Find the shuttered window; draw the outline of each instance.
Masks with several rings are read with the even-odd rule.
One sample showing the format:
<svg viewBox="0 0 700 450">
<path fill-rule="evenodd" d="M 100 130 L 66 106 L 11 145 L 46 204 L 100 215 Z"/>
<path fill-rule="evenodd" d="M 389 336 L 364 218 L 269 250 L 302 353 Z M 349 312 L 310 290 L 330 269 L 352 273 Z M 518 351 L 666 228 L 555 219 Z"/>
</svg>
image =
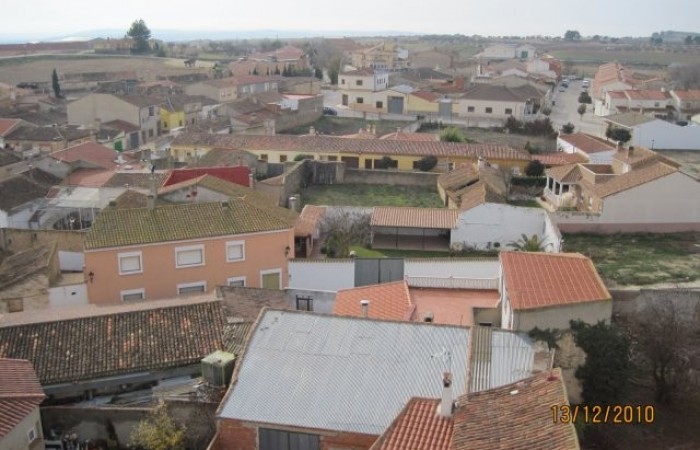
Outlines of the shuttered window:
<svg viewBox="0 0 700 450">
<path fill-rule="evenodd" d="M 122 253 L 118 254 L 119 271 L 120 275 L 139 273 L 143 273 L 142 264 L 142 256 L 141 252 L 134 252 L 130 253 Z"/>
<path fill-rule="evenodd" d="M 193 266 L 204 265 L 204 250 L 203 246 L 193 246 L 191 247 L 182 247 L 176 249 L 176 265 L 178 268 L 183 267 L 188 267 Z"/>
<path fill-rule="evenodd" d="M 244 245 L 244 241 L 230 241 L 232 242 L 227 242 L 226 246 L 227 252 L 227 261 L 230 262 L 236 261 L 240 261 L 245 259 Z"/>
</svg>

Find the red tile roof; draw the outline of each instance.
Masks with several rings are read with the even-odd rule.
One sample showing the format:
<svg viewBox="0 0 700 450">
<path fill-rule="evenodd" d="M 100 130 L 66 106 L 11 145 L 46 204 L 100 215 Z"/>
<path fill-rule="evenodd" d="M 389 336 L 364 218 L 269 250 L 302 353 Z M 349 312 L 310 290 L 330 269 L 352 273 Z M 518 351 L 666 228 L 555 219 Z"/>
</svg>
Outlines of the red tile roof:
<svg viewBox="0 0 700 450">
<path fill-rule="evenodd" d="M 165 187 L 186 181 L 206 175 L 211 175 L 220 179 L 243 186 L 249 187 L 249 176 L 251 172 L 247 166 L 238 166 L 236 167 L 207 167 L 183 169 L 179 169 L 173 170 L 163 183 L 163 187 Z"/>
<path fill-rule="evenodd" d="M 611 299 L 610 295 L 597 272 L 590 259 L 578 253 L 536 253 L 507 251 L 501 252 L 500 257 L 506 289 L 513 309 L 530 309 L 607 300 Z"/>
<path fill-rule="evenodd" d="M 130 133 L 139 131 L 140 129 L 139 127 L 126 121 L 122 120 L 114 120 L 107 122 L 103 123 L 104 127 L 125 132 L 126 133 Z"/>
<path fill-rule="evenodd" d="M 45 396 L 36 374 L 30 362 L 26 360 L 0 358 L 0 441 L 16 426 L 20 423 L 41 404 Z"/>
<path fill-rule="evenodd" d="M 118 155 L 117 151 L 93 142 L 87 142 L 69 148 L 51 153 L 49 156 L 57 160 L 69 163 L 83 161 L 105 169 L 115 169 L 119 166 L 115 161 Z"/>
<path fill-rule="evenodd" d="M 412 95 L 427 101 L 432 102 L 436 100 L 441 97 L 440 94 L 430 91 L 416 91 L 410 94 Z"/>
<path fill-rule="evenodd" d="M 21 122 L 21 120 L 19 119 L 0 119 L 0 136 L 4 136 L 7 134 Z"/>
<path fill-rule="evenodd" d="M 648 90 L 626 90 L 625 92 L 627 96 L 630 100 L 666 100 L 670 98 L 670 94 L 666 91 Z"/>
<path fill-rule="evenodd" d="M 389 155 L 410 155 L 419 156 L 434 155 L 440 157 L 459 157 L 476 159 L 479 155 L 491 160 L 513 160 L 528 161 L 532 158 L 527 152 L 502 145 L 477 144 L 442 142 L 416 142 L 385 139 L 363 140 L 324 136 L 262 135 L 231 135 L 200 133 L 182 133 L 176 137 L 172 143 L 172 147 L 189 146 L 256 151 L 270 150 L 309 153 L 337 152 Z"/>
<path fill-rule="evenodd" d="M 625 95 L 625 91 L 608 91 L 607 93 L 611 98 L 620 99 L 627 99 L 627 96 Z"/>
<path fill-rule="evenodd" d="M 551 374 L 543 373 L 512 384 L 489 390 L 469 394 L 461 398 L 454 415 L 454 429 L 450 450 L 489 450 L 534 449 L 580 450 L 574 424 L 555 423 L 552 419 L 552 405 L 568 405 L 566 390 L 559 369 L 554 369 Z"/>
<path fill-rule="evenodd" d="M 414 309 L 406 282 L 402 280 L 396 282 L 386 283 L 337 291 L 336 299 L 333 310 L 333 314 L 338 315 L 361 317 L 363 316 L 360 300 L 369 300 L 368 317 L 376 319 L 403 320 L 409 320 Z"/>
<path fill-rule="evenodd" d="M 319 228 L 320 221 L 325 213 L 325 207 L 310 205 L 305 205 L 295 225 L 295 236 L 303 237 L 313 235 L 315 231 Z"/>
<path fill-rule="evenodd" d="M 454 421 L 452 417 L 442 417 L 436 413 L 440 401 L 435 399 L 411 398 L 403 409 L 382 436 L 372 445 L 371 450 L 449 450 L 452 439 Z"/>
<path fill-rule="evenodd" d="M 393 140 L 412 141 L 416 142 L 417 141 L 428 142 L 439 141 L 439 135 L 435 134 L 425 133 L 415 133 L 397 132 L 387 134 L 380 137 L 379 139 Z"/>
<path fill-rule="evenodd" d="M 587 161 L 586 157 L 580 154 L 576 153 L 554 152 L 556 153 L 546 153 L 533 155 L 532 158 L 534 160 L 538 160 L 546 166 L 554 166 L 565 165 L 575 163 L 583 163 Z"/>
<path fill-rule="evenodd" d="M 77 169 L 68 176 L 61 184 L 72 186 L 95 187 L 102 187 L 113 177 L 115 173 L 113 170 L 99 169 Z"/>
<path fill-rule="evenodd" d="M 455 229 L 459 211 L 454 209 L 438 208 L 396 207 L 374 207 L 371 218 L 371 226 L 403 227 L 410 228 L 451 229 Z"/>
<path fill-rule="evenodd" d="M 606 151 L 616 150 L 616 145 L 599 138 L 583 133 L 575 133 L 571 134 L 560 134 L 559 139 L 586 153 L 594 153 Z M 569 161 L 573 163 L 577 161 Z"/>
<path fill-rule="evenodd" d="M 700 90 L 674 90 L 673 92 L 680 100 L 685 101 L 700 101 Z"/>
</svg>

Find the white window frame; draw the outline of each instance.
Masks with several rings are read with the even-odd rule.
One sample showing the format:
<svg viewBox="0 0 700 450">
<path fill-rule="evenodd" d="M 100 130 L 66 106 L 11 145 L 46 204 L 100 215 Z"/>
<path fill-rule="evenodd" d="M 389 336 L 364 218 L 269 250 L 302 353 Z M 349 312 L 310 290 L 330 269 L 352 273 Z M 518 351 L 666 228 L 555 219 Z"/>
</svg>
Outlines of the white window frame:
<svg viewBox="0 0 700 450">
<path fill-rule="evenodd" d="M 118 265 L 119 275 L 127 275 L 138 274 L 143 273 L 143 257 L 141 251 L 136 251 L 138 252 L 134 252 L 120 253 L 118 255 Z M 139 258 L 139 270 L 130 270 L 126 271 L 122 269 L 122 260 L 128 258 L 132 258 L 135 257 Z"/>
<path fill-rule="evenodd" d="M 275 269 L 261 270 L 260 272 L 259 283 L 259 287 L 263 289 L 263 276 L 266 275 L 275 273 L 279 274 L 279 284 L 277 290 L 282 289 L 282 270 L 281 268 L 277 268 Z"/>
<path fill-rule="evenodd" d="M 238 241 L 230 241 L 226 243 L 226 262 L 236 262 L 245 261 L 245 240 L 240 240 Z M 229 251 L 230 247 L 234 247 L 235 246 L 241 246 L 241 257 L 233 259 L 229 257 Z"/>
<path fill-rule="evenodd" d="M 207 286 L 206 281 L 200 281 L 196 282 L 186 283 L 177 284 L 177 296 L 184 295 L 194 294 L 194 292 L 188 293 L 189 292 L 184 293 L 180 293 L 181 289 L 186 289 L 188 288 L 202 286 L 203 288 L 202 294 L 207 292 Z"/>
<path fill-rule="evenodd" d="M 205 265 L 205 250 L 204 245 L 200 244 L 201 245 L 195 245 L 179 247 L 175 247 L 175 264 L 176 268 L 180 268 L 199 267 Z M 199 250 L 201 253 L 201 262 L 193 264 L 179 264 L 178 258 L 179 253 L 195 251 L 195 250 Z"/>
<path fill-rule="evenodd" d="M 145 295 L 145 290 L 144 288 L 140 288 L 138 289 L 134 289 L 124 290 L 120 291 L 120 297 L 121 301 L 125 302 L 134 301 L 145 300 L 146 296 Z M 128 299 L 124 298 L 127 296 L 134 295 L 136 294 L 141 294 L 142 297 L 139 299 Z"/>
<path fill-rule="evenodd" d="M 240 276 L 238 277 L 231 277 L 227 278 L 227 286 L 231 287 L 232 283 L 239 282 L 243 281 L 243 286 L 241 286 L 246 288 L 247 284 L 246 276 Z"/>
</svg>

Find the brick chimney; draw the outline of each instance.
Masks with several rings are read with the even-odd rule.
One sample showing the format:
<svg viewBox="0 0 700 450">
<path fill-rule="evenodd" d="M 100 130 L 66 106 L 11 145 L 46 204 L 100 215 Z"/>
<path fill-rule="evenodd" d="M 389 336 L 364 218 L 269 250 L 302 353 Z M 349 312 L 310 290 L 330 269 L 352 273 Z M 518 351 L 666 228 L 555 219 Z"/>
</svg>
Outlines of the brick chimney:
<svg viewBox="0 0 700 450">
<path fill-rule="evenodd" d="M 367 299 L 359 301 L 361 305 L 362 317 L 368 318 L 369 302 L 370 304 L 369 300 L 365 300 Z"/>
<path fill-rule="evenodd" d="M 443 388 L 441 401 L 438 410 L 438 415 L 442 417 L 451 417 L 453 410 L 452 387 L 452 374 L 449 372 L 445 372 L 443 375 Z"/>
</svg>

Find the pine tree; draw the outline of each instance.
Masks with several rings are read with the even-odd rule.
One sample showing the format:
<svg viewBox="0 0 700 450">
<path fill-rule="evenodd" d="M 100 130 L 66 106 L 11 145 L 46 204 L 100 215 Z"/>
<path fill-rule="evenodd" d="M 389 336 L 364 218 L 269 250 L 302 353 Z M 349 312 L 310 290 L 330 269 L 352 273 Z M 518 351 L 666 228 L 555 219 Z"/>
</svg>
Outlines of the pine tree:
<svg viewBox="0 0 700 450">
<path fill-rule="evenodd" d="M 54 67 L 52 74 L 52 85 L 54 93 L 55 98 L 62 98 L 61 89 L 57 72 L 55 68 Z"/>
</svg>

